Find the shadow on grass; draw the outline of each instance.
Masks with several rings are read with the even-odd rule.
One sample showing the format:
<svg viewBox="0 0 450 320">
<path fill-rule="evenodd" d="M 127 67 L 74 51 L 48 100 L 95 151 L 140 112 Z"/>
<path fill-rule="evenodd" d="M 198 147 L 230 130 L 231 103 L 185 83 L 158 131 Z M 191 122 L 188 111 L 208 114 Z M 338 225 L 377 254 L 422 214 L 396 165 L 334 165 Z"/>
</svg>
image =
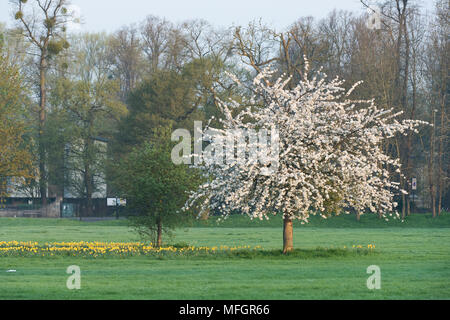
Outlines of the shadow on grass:
<svg viewBox="0 0 450 320">
<path fill-rule="evenodd" d="M 354 257 L 371 255 L 375 255 L 380 253 L 373 250 L 364 248 L 349 249 L 333 248 L 319 248 L 313 249 L 296 249 L 286 254 L 284 254 L 282 250 L 247 249 L 233 250 L 220 250 L 213 252 L 209 251 L 197 252 L 193 252 L 186 254 L 162 253 L 146 255 L 150 258 L 155 258 L 159 260 L 172 259 L 215 259 L 260 259 L 289 260 L 307 260 L 323 258 L 337 258 Z"/>
<path fill-rule="evenodd" d="M 218 253 L 218 256 L 225 256 L 231 258 L 236 258 L 253 259 L 262 258 L 285 259 L 299 259 L 303 260 L 319 258 L 349 257 L 372 255 L 377 253 L 372 250 L 366 249 L 355 249 L 323 248 L 317 248 L 315 249 L 296 249 L 288 253 L 284 254 L 282 250 L 243 250 L 220 253 Z"/>
</svg>

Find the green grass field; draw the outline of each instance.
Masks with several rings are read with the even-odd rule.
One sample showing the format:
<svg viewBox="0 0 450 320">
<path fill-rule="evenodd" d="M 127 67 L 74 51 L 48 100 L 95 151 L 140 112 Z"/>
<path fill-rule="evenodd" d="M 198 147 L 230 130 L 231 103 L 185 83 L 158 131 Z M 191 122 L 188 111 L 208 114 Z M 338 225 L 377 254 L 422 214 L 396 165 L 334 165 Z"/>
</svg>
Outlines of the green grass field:
<svg viewBox="0 0 450 320">
<path fill-rule="evenodd" d="M 448 212 L 436 220 L 427 215 L 413 215 L 403 223 L 398 221 L 385 222 L 371 216 L 363 216 L 359 223 L 351 216 L 343 216 L 328 220 L 313 219 L 309 225 L 295 225 L 294 244 L 299 251 L 287 257 L 277 254 L 259 254 L 229 257 L 155 257 L 141 256 L 125 258 L 105 257 L 98 258 L 66 257 L 0 257 L 0 299 L 167 299 L 172 300 L 195 299 L 450 299 L 450 216 Z M 36 241 L 40 243 L 59 241 L 139 241 L 137 235 L 129 228 L 125 220 L 94 222 L 82 222 L 70 220 L 2 218 L 0 222 L 0 241 Z M 261 222 L 238 216 L 219 224 L 214 219 L 206 222 L 196 222 L 187 228 L 177 230 L 172 239 L 166 239 L 169 244 L 182 242 L 198 246 L 242 245 L 263 246 L 264 252 L 282 248 L 282 224 L 279 218 Z M 373 243 L 376 247 L 373 254 L 321 255 L 317 248 L 350 248 L 354 245 L 366 246 Z M 67 290 L 66 285 L 68 265 L 78 265 L 81 269 L 81 290 Z M 381 290 L 369 290 L 365 284 L 369 275 L 365 272 L 369 265 L 378 265 L 381 269 Z M 14 273 L 6 273 L 10 269 L 18 270 Z"/>
</svg>

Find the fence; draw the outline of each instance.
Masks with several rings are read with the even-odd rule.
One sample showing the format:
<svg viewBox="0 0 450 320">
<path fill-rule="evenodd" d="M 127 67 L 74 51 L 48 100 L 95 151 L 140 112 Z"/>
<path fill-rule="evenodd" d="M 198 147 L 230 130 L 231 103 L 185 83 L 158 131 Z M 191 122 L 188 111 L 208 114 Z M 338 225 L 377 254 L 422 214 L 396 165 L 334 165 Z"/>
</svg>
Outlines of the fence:
<svg viewBox="0 0 450 320">
<path fill-rule="evenodd" d="M 92 199 L 92 204 L 91 211 L 87 210 L 87 205 L 85 199 L 65 199 L 49 198 L 47 207 L 43 207 L 40 203 L 41 200 L 37 198 L 5 198 L 0 208 L 0 217 L 37 217 L 68 218 L 96 218 L 100 217 L 113 218 L 117 218 L 126 214 L 124 207 L 107 207 L 107 199 Z"/>
</svg>

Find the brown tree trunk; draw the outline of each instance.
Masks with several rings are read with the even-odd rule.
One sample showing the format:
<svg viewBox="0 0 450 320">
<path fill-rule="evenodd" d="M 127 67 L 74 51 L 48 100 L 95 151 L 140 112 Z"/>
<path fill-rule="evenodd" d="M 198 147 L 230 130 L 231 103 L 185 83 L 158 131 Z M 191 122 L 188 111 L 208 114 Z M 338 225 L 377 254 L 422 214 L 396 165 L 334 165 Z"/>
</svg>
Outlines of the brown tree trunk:
<svg viewBox="0 0 450 320">
<path fill-rule="evenodd" d="M 430 203 L 430 210 L 431 208 L 433 218 L 436 218 L 436 210 L 435 199 L 436 195 L 435 184 L 434 178 L 435 180 L 434 169 L 435 171 L 434 164 L 434 160 L 435 130 L 435 111 L 433 108 L 432 113 L 432 131 L 430 141 L 430 151 L 428 169 L 429 181 Z"/>
<path fill-rule="evenodd" d="M 292 220 L 288 218 L 284 218 L 283 237 L 283 253 L 285 254 L 289 252 L 293 251 L 293 224 Z"/>
<path fill-rule="evenodd" d="M 88 121 L 87 134 L 84 138 L 83 152 L 84 172 L 84 184 L 86 192 L 86 216 L 92 216 L 93 208 L 93 204 L 92 197 L 95 188 L 94 184 L 93 175 L 93 168 L 92 168 L 95 157 L 95 151 L 93 136 L 93 117 L 90 111 L 87 119 Z"/>
<path fill-rule="evenodd" d="M 93 187 L 92 183 L 93 184 L 90 166 L 87 164 L 85 165 L 84 182 L 86 193 L 86 197 L 85 201 L 86 205 L 86 216 L 90 217 L 91 215 L 92 217 L 92 207 L 93 203 L 92 201 Z"/>
<path fill-rule="evenodd" d="M 41 53 L 40 66 L 39 70 L 40 74 L 40 98 L 39 125 L 38 141 L 39 155 L 39 168 L 40 174 L 39 181 L 40 197 L 41 195 L 42 206 L 47 205 L 47 183 L 45 155 L 45 147 L 43 139 L 44 135 L 44 131 L 46 118 L 46 76 L 47 62 L 45 57 L 47 53 L 44 49 Z"/>
<path fill-rule="evenodd" d="M 404 58 L 405 56 L 404 74 L 402 92 L 402 104 L 404 112 L 406 113 L 408 106 L 408 80 L 409 76 L 410 54 L 410 41 L 407 26 L 408 28 L 407 19 L 407 0 L 403 0 L 403 30 L 405 41 L 405 51 Z M 402 210 L 403 218 L 410 215 L 410 208 L 409 197 L 411 192 L 409 184 L 410 179 L 411 169 L 410 154 L 412 149 L 411 142 L 411 133 L 409 133 L 407 139 L 406 160 L 405 181 L 405 186 L 408 193 L 408 196 L 404 196 L 404 210 Z M 414 106 L 413 108 L 412 115 L 412 119 L 414 119 Z"/>
<path fill-rule="evenodd" d="M 206 210 L 201 214 L 200 219 L 200 220 L 205 221 L 209 219 L 210 210 L 208 209 Z"/>
<path fill-rule="evenodd" d="M 411 205 L 410 196 L 412 192 L 412 188 L 411 184 L 412 178 L 412 167 L 413 167 L 411 159 L 411 154 L 413 149 L 412 138 L 412 133 L 410 132 L 407 138 L 407 173 L 408 171 L 407 177 L 408 181 L 407 185 L 408 187 L 407 210 L 407 216 L 410 216 L 411 212 Z M 412 104 L 410 118 L 411 120 L 415 120 L 415 116 L 417 101 L 417 55 L 416 50 L 418 49 L 414 46 L 412 46 L 412 51 L 413 55 L 412 56 Z M 408 48 L 409 46 L 409 37 L 408 40 Z"/>
<path fill-rule="evenodd" d="M 445 94 L 441 97 L 440 122 L 439 148 L 438 155 L 438 187 L 439 191 L 438 196 L 438 206 L 437 210 L 438 212 L 438 216 L 442 215 L 441 214 L 442 208 L 442 202 L 443 192 L 445 188 L 445 182 L 444 184 L 445 174 L 443 168 L 443 154 L 444 146 L 443 148 L 444 141 L 444 137 L 446 137 L 446 130 L 447 130 L 445 122 Z M 445 81 L 443 81 L 445 88 Z"/>
<path fill-rule="evenodd" d="M 157 247 L 162 247 L 162 224 L 161 219 L 158 219 L 157 226 Z"/>
<path fill-rule="evenodd" d="M 6 199 L 4 199 L 8 196 L 7 187 L 7 183 L 6 178 L 2 177 L 0 177 L 0 209 L 2 209 L 6 208 L 5 202 L 6 204 Z"/>
<path fill-rule="evenodd" d="M 93 212 L 93 206 L 92 195 L 88 193 L 87 195 L 86 202 L 86 216 L 91 217 Z"/>
</svg>

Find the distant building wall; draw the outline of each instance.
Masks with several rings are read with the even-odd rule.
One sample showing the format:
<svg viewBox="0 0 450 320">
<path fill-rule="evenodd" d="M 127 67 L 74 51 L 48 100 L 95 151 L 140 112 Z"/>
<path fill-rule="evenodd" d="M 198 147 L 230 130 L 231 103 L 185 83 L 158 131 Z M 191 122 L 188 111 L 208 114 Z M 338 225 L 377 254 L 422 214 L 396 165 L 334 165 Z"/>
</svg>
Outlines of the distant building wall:
<svg viewBox="0 0 450 320">
<path fill-rule="evenodd" d="M 62 197 L 58 197 L 55 201 L 50 203 L 46 206 L 42 208 L 38 209 L 25 210 L 9 208 L 0 210 L 0 217 L 40 217 L 53 218 L 57 218 L 61 217 L 61 209 Z"/>
<path fill-rule="evenodd" d="M 83 177 L 81 172 L 82 166 L 82 160 L 70 154 L 70 150 L 73 149 L 79 151 L 79 146 L 77 143 L 73 143 L 66 146 L 66 156 L 64 160 L 65 166 L 73 169 L 67 169 L 66 176 L 66 181 L 71 181 L 74 183 L 68 185 L 64 183 L 63 197 L 69 199 L 79 199 L 83 198 L 83 192 L 77 191 L 82 185 Z M 107 195 L 107 185 L 104 170 L 104 166 L 106 162 L 107 148 L 107 140 L 98 137 L 93 139 L 99 153 L 98 156 L 97 166 L 94 165 L 92 169 L 94 173 L 94 183 L 96 191 L 92 195 L 92 199 L 106 199 Z M 24 181 L 20 179 L 9 179 L 8 184 L 8 198 L 27 199 L 39 198 L 37 190 L 26 190 L 24 187 Z M 47 197 L 54 197 L 59 195 L 62 191 L 56 192 L 49 185 L 47 192 Z M 73 187 L 77 184 L 77 188 Z M 79 155 L 79 152 L 74 153 Z M 53 192 L 48 191 L 53 190 Z"/>
</svg>

